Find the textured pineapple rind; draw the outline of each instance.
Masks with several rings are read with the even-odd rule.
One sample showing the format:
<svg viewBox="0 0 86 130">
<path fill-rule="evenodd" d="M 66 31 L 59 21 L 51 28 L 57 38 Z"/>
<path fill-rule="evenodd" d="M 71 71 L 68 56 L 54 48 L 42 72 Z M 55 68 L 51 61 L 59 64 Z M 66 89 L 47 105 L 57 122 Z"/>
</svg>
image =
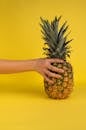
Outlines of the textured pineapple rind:
<svg viewBox="0 0 86 130">
<path fill-rule="evenodd" d="M 55 84 L 51 85 L 44 79 L 44 85 L 45 91 L 50 98 L 57 99 L 64 99 L 68 97 L 70 97 L 68 96 L 72 93 L 73 89 L 73 82 L 74 84 L 73 79 L 73 70 L 71 64 L 67 62 L 62 63 L 64 64 L 53 64 L 59 68 L 65 69 L 64 70 L 64 74 L 62 74 L 62 79 L 57 79 L 53 78 L 51 79 L 55 82 L 53 83 Z"/>
</svg>

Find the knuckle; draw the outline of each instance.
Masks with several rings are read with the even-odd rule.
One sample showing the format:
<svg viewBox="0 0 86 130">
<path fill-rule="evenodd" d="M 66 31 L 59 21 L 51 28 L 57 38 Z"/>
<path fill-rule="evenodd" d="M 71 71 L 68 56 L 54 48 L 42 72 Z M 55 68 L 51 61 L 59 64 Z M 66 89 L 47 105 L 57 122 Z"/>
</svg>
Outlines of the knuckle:
<svg viewBox="0 0 86 130">
<path fill-rule="evenodd" d="M 56 78 L 57 78 L 58 75 L 54 73 L 52 73 L 52 76 Z"/>
<path fill-rule="evenodd" d="M 58 69 L 58 72 L 63 73 L 65 71 L 62 69 Z"/>
<path fill-rule="evenodd" d="M 54 70 L 56 68 L 52 65 L 50 65 L 51 70 Z"/>
<path fill-rule="evenodd" d="M 58 70 L 58 68 L 57 67 L 53 67 L 53 69 L 56 73 Z"/>
<path fill-rule="evenodd" d="M 48 66 L 49 65 L 48 61 L 45 61 L 45 66 Z"/>
<path fill-rule="evenodd" d="M 47 75 L 50 76 L 51 76 L 51 73 L 48 71 L 47 70 Z"/>
</svg>

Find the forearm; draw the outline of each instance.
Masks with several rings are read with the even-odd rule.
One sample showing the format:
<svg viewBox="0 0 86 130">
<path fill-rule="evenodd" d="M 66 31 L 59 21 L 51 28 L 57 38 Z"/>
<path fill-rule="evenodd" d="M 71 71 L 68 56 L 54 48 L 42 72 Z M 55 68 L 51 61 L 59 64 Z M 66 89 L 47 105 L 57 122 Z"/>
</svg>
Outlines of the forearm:
<svg viewBox="0 0 86 130">
<path fill-rule="evenodd" d="M 35 66 L 36 62 L 35 60 L 0 60 L 0 73 L 3 74 L 15 73 L 27 71 L 34 71 L 35 70 Z"/>
<path fill-rule="evenodd" d="M 59 73 L 64 73 L 64 70 L 62 69 L 60 69 L 52 65 L 52 63 L 61 63 L 65 62 L 59 59 L 54 58 L 56 59 L 48 59 L 44 58 L 43 60 L 43 58 L 41 59 L 25 60 L 0 60 L 0 74 L 8 74 L 21 72 L 30 71 L 35 71 L 41 74 L 44 78 L 45 80 L 46 78 L 46 81 L 52 84 L 53 82 L 51 78 L 50 80 L 50 77 L 57 78 L 62 78 L 60 74 L 59 76 Z M 53 73 L 54 72 L 56 73 Z"/>
</svg>

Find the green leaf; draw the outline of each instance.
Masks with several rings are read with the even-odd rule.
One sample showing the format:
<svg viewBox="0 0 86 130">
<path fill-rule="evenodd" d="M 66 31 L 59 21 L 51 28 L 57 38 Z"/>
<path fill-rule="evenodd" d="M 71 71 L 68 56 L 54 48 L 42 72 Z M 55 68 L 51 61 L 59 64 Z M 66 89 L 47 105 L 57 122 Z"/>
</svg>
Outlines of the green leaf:
<svg viewBox="0 0 86 130">
<path fill-rule="evenodd" d="M 64 38 L 61 38 L 57 47 L 57 49 L 58 47 L 60 51 L 61 50 L 64 44 L 65 40 Z"/>
<path fill-rule="evenodd" d="M 66 44 L 64 44 L 65 46 L 69 44 L 73 39 L 70 40 L 64 43 Z"/>
<path fill-rule="evenodd" d="M 58 37 L 60 39 L 60 37 L 62 37 L 65 31 L 65 28 L 67 28 L 66 24 L 67 24 L 67 21 L 66 20 L 60 29 L 59 31 Z M 66 27 L 65 26 L 66 26 Z"/>
</svg>

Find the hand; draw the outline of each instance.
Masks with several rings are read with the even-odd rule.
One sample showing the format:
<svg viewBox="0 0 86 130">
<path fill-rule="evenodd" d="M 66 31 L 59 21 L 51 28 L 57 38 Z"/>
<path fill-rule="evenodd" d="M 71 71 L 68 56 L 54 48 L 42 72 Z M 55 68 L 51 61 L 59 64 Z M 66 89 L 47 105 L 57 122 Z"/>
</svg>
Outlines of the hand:
<svg viewBox="0 0 86 130">
<path fill-rule="evenodd" d="M 64 73 L 64 70 L 62 69 L 60 69 L 50 64 L 53 63 L 62 63 L 65 61 L 58 59 L 54 58 L 56 59 L 47 59 L 43 58 L 45 59 L 41 58 L 43 59 L 36 59 L 36 71 L 42 75 L 45 79 L 47 81 L 51 84 L 55 83 L 48 77 L 59 78 L 61 78 L 61 75 L 60 74 L 52 73 L 55 72 L 60 73 Z M 54 72 L 51 72 L 52 71 Z"/>
</svg>

